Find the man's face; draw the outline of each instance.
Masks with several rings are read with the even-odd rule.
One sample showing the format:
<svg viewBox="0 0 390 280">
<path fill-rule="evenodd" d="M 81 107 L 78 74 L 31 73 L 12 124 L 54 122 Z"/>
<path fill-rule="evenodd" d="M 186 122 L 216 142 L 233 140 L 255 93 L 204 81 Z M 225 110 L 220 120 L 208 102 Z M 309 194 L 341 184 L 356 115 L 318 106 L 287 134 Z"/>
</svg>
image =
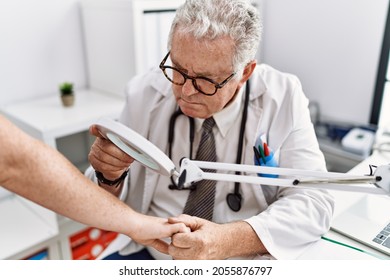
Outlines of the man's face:
<svg viewBox="0 0 390 280">
<path fill-rule="evenodd" d="M 172 62 L 172 66 L 179 69 L 191 77 L 206 77 L 218 83 L 223 81 L 233 73 L 232 61 L 233 49 L 233 44 L 231 38 L 221 38 L 214 41 L 200 42 L 191 36 L 181 35 L 175 34 L 172 41 L 172 46 L 170 54 Z M 224 87 L 220 89 L 212 96 L 207 96 L 199 92 L 193 85 L 189 78 L 183 86 L 172 84 L 173 92 L 178 104 L 185 115 L 196 118 L 207 118 L 223 109 L 232 99 L 242 83 L 233 77 Z"/>
</svg>

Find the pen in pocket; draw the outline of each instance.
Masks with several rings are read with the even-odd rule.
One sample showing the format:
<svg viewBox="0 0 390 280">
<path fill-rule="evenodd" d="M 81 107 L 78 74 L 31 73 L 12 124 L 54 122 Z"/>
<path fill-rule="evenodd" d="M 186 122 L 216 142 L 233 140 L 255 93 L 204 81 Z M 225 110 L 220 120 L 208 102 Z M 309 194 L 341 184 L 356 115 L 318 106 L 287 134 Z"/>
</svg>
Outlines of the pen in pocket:
<svg viewBox="0 0 390 280">
<path fill-rule="evenodd" d="M 260 155 L 258 151 L 254 145 L 253 148 L 255 156 L 255 159 L 257 163 L 259 166 L 261 165 L 260 160 Z"/>
</svg>

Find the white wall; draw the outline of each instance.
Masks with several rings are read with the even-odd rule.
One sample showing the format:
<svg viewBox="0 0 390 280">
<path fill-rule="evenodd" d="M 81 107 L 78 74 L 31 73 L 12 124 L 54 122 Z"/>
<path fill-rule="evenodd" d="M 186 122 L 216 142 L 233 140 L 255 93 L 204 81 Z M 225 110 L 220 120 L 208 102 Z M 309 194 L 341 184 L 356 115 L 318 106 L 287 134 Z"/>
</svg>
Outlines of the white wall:
<svg viewBox="0 0 390 280">
<path fill-rule="evenodd" d="M 167 52 L 167 38 L 174 15 L 172 11 L 185 1 L 183 0 L 84 0 L 81 3 L 87 55 L 87 69 L 90 87 L 94 89 L 123 96 L 125 85 L 132 76 L 148 71 L 152 67 L 157 67 Z"/>
<path fill-rule="evenodd" d="M 66 80 L 74 82 L 76 89 L 85 87 L 87 83 L 85 69 L 85 58 L 82 39 L 79 0 L 0 0 L 0 106 L 11 103 L 21 101 L 51 94 L 58 94 L 58 84 Z"/>
<path fill-rule="evenodd" d="M 362 124 L 367 124 L 369 120 L 379 58 L 389 0 L 263 0 L 264 33 L 261 57 L 263 61 L 280 70 L 296 74 L 302 82 L 304 91 L 311 101 L 317 101 L 320 105 L 323 118 Z"/>
<path fill-rule="evenodd" d="M 335 119 L 363 123 L 368 122 L 375 79 L 377 64 L 388 0 L 261 0 L 264 18 L 264 33 L 261 56 L 264 61 L 283 71 L 294 73 L 301 79 L 305 92 L 311 101 L 316 101 L 320 103 L 323 115 Z M 0 0 L 0 105 L 21 101 L 51 94 L 57 94 L 57 87 L 60 82 L 67 80 L 73 81 L 77 89 L 88 85 L 79 4 L 79 0 Z"/>
</svg>

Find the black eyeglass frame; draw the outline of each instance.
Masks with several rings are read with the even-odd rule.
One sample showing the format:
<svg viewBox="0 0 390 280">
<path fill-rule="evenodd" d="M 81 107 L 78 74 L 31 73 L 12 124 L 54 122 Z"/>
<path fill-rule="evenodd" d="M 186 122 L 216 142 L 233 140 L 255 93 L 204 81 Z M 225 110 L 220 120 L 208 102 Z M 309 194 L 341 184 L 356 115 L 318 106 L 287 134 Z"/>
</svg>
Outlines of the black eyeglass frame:
<svg viewBox="0 0 390 280">
<path fill-rule="evenodd" d="M 189 79 L 191 80 L 194 87 L 197 90 L 201 93 L 208 96 L 212 96 L 216 94 L 216 92 L 228 83 L 233 77 L 236 73 L 237 72 L 234 72 L 228 77 L 223 81 L 220 83 L 218 83 L 209 78 L 200 76 L 198 77 L 193 77 L 188 75 L 182 71 L 174 67 L 170 66 L 164 65 L 170 54 L 170 50 L 160 63 L 159 67 L 163 72 L 166 78 L 171 82 L 176 85 L 180 85 L 180 86 L 184 85 L 188 78 Z M 212 93 L 206 93 L 201 90 L 198 86 L 196 82 L 196 79 L 202 79 L 214 84 L 216 90 Z M 184 82 L 182 83 L 177 83 L 172 80 L 171 79 L 164 70 L 168 68 L 174 70 L 180 73 L 184 78 Z"/>
</svg>

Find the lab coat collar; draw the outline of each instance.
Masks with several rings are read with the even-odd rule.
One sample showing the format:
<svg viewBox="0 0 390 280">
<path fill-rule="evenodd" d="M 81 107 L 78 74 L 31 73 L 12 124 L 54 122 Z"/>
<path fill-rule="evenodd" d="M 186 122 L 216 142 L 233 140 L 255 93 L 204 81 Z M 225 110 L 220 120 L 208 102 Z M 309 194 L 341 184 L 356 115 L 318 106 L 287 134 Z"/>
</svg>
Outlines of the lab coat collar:
<svg viewBox="0 0 390 280">
<path fill-rule="evenodd" d="M 255 90 L 252 85 L 251 87 L 250 98 L 250 101 L 252 101 L 258 98 L 265 93 L 266 93 L 267 89 L 266 83 L 265 82 L 263 76 L 266 75 L 265 71 L 264 64 L 261 64 L 256 66 L 256 70 L 260 72 L 262 74 L 258 75 L 252 75 L 250 78 L 250 84 L 255 85 L 257 85 L 256 86 Z"/>
<path fill-rule="evenodd" d="M 168 94 L 172 94 L 172 83 L 168 81 L 162 72 L 159 68 L 158 68 L 151 70 L 154 72 L 154 76 L 152 76 L 150 83 L 151 86 L 164 97 L 170 95 Z"/>
</svg>

